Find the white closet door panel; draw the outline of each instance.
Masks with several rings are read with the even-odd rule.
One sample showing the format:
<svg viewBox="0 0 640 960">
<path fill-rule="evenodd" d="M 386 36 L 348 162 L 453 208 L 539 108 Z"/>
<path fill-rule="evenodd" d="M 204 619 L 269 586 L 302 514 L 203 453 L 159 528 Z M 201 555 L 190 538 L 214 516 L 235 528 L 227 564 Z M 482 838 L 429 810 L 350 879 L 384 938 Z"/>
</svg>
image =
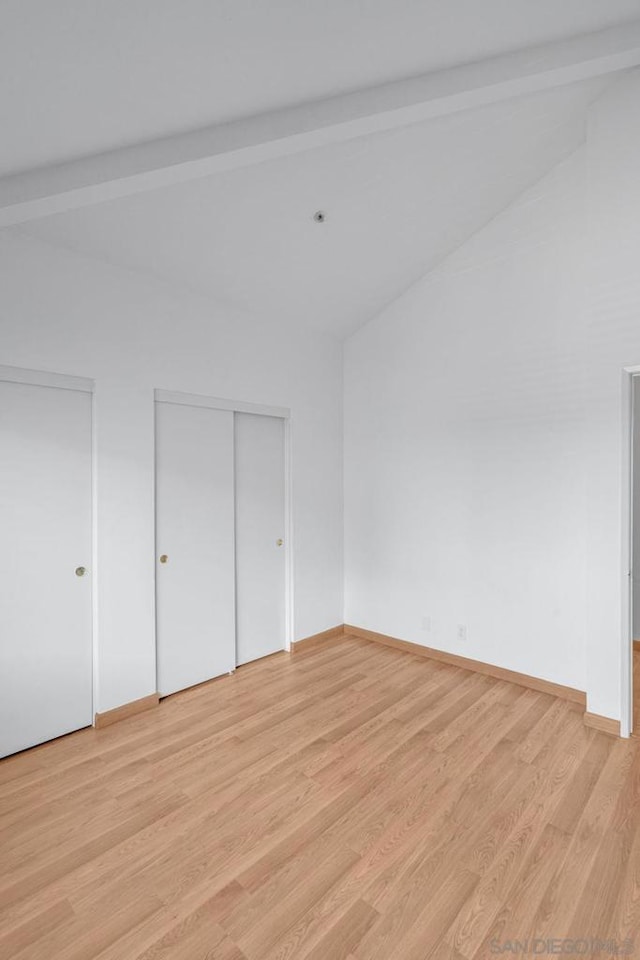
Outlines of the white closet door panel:
<svg viewBox="0 0 640 960">
<path fill-rule="evenodd" d="M 169 403 L 156 403 L 156 525 L 158 689 L 161 695 L 167 695 L 235 669 L 233 455 L 233 412 Z M 162 555 L 168 556 L 165 564 L 158 560 Z"/>
<path fill-rule="evenodd" d="M 236 583 L 237 661 L 239 665 L 283 649 L 285 645 L 285 547 L 283 543 L 285 522 L 284 505 L 285 495 L 284 472 L 284 423 L 282 419 L 259 415 L 235 413 L 236 522 Z"/>
<path fill-rule="evenodd" d="M 91 504 L 91 395 L 79 391 L 0 381 L 0 755 L 5 755 L 92 724 Z M 78 567 L 86 567 L 85 576 L 75 575 Z"/>
</svg>

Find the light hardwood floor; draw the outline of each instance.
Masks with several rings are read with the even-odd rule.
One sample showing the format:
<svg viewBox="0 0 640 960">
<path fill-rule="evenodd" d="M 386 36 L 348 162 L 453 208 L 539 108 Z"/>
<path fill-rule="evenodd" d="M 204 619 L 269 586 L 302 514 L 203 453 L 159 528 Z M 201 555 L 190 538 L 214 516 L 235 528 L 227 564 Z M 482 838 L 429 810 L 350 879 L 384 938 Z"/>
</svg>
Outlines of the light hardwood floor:
<svg viewBox="0 0 640 960">
<path fill-rule="evenodd" d="M 85 730 L 0 763 L 0 957 L 14 960 L 205 960 L 458 960 L 496 956 L 494 941 L 568 936 L 637 941 L 634 956 L 640 955 L 640 742 L 619 740 L 583 726 L 580 706 L 502 681 L 356 639 L 345 638 L 292 658 L 283 653 L 240 669 L 236 674 L 172 697 L 156 709 L 102 730 Z"/>
</svg>

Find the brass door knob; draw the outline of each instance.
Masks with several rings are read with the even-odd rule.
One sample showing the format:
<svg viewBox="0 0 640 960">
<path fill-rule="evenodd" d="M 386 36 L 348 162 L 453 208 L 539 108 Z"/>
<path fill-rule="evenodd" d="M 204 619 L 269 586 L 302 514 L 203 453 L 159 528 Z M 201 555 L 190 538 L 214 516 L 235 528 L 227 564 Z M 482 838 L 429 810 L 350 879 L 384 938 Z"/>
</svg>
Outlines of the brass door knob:
<svg viewBox="0 0 640 960">
<path fill-rule="evenodd" d="M 284 542 L 283 539 L 280 538 L 276 540 L 276 544 L 278 547 L 282 546 Z"/>
<path fill-rule="evenodd" d="M 86 568 L 84 566 L 80 566 L 75 569 L 75 573 L 77 577 L 82 577 L 84 576 L 86 572 Z"/>
<path fill-rule="evenodd" d="M 168 560 L 168 555 L 164 554 L 162 555 L 161 555 L 159 559 L 161 564 L 166 564 Z"/>
</svg>

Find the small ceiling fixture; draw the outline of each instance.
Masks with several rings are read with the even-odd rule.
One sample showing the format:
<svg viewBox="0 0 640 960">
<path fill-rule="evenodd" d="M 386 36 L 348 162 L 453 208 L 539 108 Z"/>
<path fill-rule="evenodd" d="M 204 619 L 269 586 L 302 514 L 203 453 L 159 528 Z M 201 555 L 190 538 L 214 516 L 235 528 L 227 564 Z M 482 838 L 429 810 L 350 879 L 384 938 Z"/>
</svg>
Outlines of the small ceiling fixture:
<svg viewBox="0 0 640 960">
<path fill-rule="evenodd" d="M 326 218 L 325 212 L 319 210 L 314 213 L 313 217 L 314 221 L 318 223 L 323 223 Z"/>
</svg>

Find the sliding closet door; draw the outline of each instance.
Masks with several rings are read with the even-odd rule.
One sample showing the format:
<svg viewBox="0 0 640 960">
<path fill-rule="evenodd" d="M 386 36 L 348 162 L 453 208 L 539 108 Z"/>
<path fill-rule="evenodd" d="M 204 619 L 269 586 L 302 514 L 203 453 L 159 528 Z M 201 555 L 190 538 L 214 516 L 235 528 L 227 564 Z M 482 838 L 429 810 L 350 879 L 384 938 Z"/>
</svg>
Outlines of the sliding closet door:
<svg viewBox="0 0 640 960">
<path fill-rule="evenodd" d="M 156 548 L 158 689 L 161 695 L 167 695 L 232 670 L 235 666 L 233 424 L 233 412 L 172 403 L 156 402 Z"/>
<path fill-rule="evenodd" d="M 92 724 L 91 504 L 91 393 L 75 390 L 2 381 L 0 385 L 0 642 L 0 755 L 4 756 Z"/>
<path fill-rule="evenodd" d="M 236 540 L 237 664 L 242 664 L 283 649 L 285 645 L 284 454 L 284 423 L 282 419 L 259 415 L 235 413 Z"/>
</svg>

